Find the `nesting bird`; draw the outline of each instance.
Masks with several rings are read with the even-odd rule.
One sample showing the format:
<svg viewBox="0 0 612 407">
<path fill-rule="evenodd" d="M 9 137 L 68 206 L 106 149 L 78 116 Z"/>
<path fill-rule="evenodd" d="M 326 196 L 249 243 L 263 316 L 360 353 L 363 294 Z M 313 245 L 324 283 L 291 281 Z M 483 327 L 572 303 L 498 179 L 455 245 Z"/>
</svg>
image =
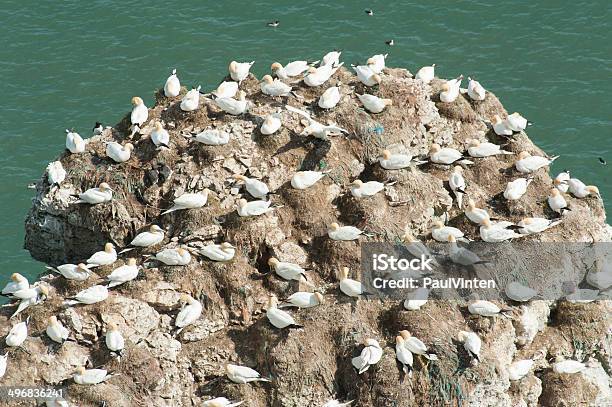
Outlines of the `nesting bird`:
<svg viewBox="0 0 612 407">
<path fill-rule="evenodd" d="M 88 279 L 92 273 L 90 269 L 84 263 L 79 263 L 78 265 L 72 264 L 64 264 L 57 267 L 48 267 L 46 268 L 52 271 L 58 273 L 68 280 L 80 281 L 84 281 Z"/>
<path fill-rule="evenodd" d="M 73 379 L 76 384 L 83 385 L 95 385 L 104 382 L 112 377 L 107 370 L 103 369 L 87 369 L 84 367 L 78 367 L 73 375 Z"/>
<path fill-rule="evenodd" d="M 358 80 L 366 86 L 371 87 L 379 84 L 383 81 L 379 74 L 376 74 L 370 67 L 366 65 L 367 66 L 352 66 L 357 75 Z"/>
<path fill-rule="evenodd" d="M 480 360 L 480 354 L 482 342 L 478 335 L 473 332 L 464 331 L 460 331 L 457 338 L 459 342 L 463 343 L 465 349 L 468 353 L 472 359 L 472 364 L 477 365 Z"/>
<path fill-rule="evenodd" d="M 307 86 L 312 87 L 317 87 L 323 84 L 329 80 L 332 76 L 344 63 L 340 63 L 336 65 L 322 65 L 317 68 L 311 66 L 307 71 L 304 78 L 304 82 Z"/>
<path fill-rule="evenodd" d="M 391 106 L 394 102 L 390 99 L 386 99 L 380 98 L 376 96 L 368 94 L 362 94 L 364 95 L 357 94 L 358 97 L 363 105 L 364 105 L 365 109 L 372 113 L 381 113 L 387 106 Z"/>
<path fill-rule="evenodd" d="M 242 217 L 259 216 L 270 212 L 276 208 L 271 207 L 271 201 L 264 201 L 260 200 L 254 201 L 248 201 L 245 199 L 240 199 L 237 203 L 237 211 L 238 215 Z"/>
<path fill-rule="evenodd" d="M 261 134 L 266 135 L 271 135 L 278 131 L 282 126 L 282 122 L 279 114 L 271 114 L 266 116 L 260 128 Z"/>
<path fill-rule="evenodd" d="M 418 79 L 422 81 L 427 84 L 428 84 L 434 79 L 435 75 L 435 68 L 436 64 L 432 64 L 431 66 L 425 66 L 419 69 L 415 76 L 415 79 Z"/>
<path fill-rule="evenodd" d="M 93 205 L 109 202 L 112 200 L 113 195 L 113 191 L 108 183 L 103 182 L 96 188 L 91 188 L 80 194 L 79 195 L 79 199 L 74 203 L 85 203 Z"/>
<path fill-rule="evenodd" d="M 254 178 L 249 178 L 243 175 L 236 174 L 232 176 L 236 181 L 244 184 L 245 188 L 249 194 L 255 198 L 265 198 L 270 191 L 267 185 L 261 181 Z"/>
<path fill-rule="evenodd" d="M 181 310 L 179 312 L 176 317 L 174 325 L 179 329 L 177 335 L 183 329 L 188 326 L 192 324 L 201 316 L 202 310 L 202 305 L 200 302 L 189 295 L 182 293 L 179 300 L 182 304 Z"/>
<path fill-rule="evenodd" d="M 151 140 L 155 146 L 160 147 L 164 146 L 165 147 L 169 147 L 170 137 L 168 131 L 163 128 L 162 124 L 157 120 L 154 125 L 154 129 L 152 131 L 150 135 Z"/>
<path fill-rule="evenodd" d="M 115 269 L 107 276 L 108 284 L 108 289 L 125 283 L 134 280 L 138 276 L 139 270 L 135 258 L 130 258 L 125 265 L 119 267 Z"/>
<path fill-rule="evenodd" d="M 271 257 L 268 261 L 268 265 L 272 267 L 278 276 L 286 280 L 293 280 L 305 283 L 307 282 L 306 270 L 300 266 L 296 264 L 288 262 L 282 262 L 275 258 L 276 257 Z"/>
<path fill-rule="evenodd" d="M 301 133 L 301 135 L 311 135 L 318 139 L 327 140 L 329 135 L 333 134 L 348 133 L 348 131 L 335 125 L 324 125 L 313 119 L 310 114 L 302 110 L 293 107 L 287 104 L 286 109 L 289 111 L 300 115 L 305 118 L 308 122 L 308 124 Z"/>
<path fill-rule="evenodd" d="M 353 197 L 360 199 L 369 197 L 373 196 L 384 189 L 385 184 L 377 181 L 369 181 L 364 183 L 361 179 L 357 179 L 352 182 L 350 187 L 350 191 Z"/>
<path fill-rule="evenodd" d="M 384 70 L 386 63 L 386 59 L 388 55 L 389 54 L 378 54 L 369 58 L 366 63 L 369 68 L 376 74 L 380 74 Z"/>
<path fill-rule="evenodd" d="M 230 134 L 227 132 L 220 129 L 206 129 L 192 137 L 193 139 L 203 144 L 213 146 L 224 145 L 228 143 L 230 139 Z"/>
<path fill-rule="evenodd" d="M 333 240 L 348 241 L 353 240 L 357 240 L 365 232 L 353 226 L 340 226 L 334 222 L 328 228 L 328 236 Z"/>
<path fill-rule="evenodd" d="M 50 185 L 59 185 L 65 180 L 67 173 L 63 167 L 61 161 L 55 161 L 48 164 L 46 168 L 47 178 Z"/>
<path fill-rule="evenodd" d="M 468 78 L 468 86 L 467 91 L 468 95 L 472 100 L 476 101 L 480 101 L 485 100 L 486 92 L 483 86 L 477 81 L 469 77 Z"/>
<path fill-rule="evenodd" d="M 346 295 L 352 297 L 359 297 L 364 294 L 368 294 L 365 290 L 361 282 L 359 281 L 348 278 L 349 271 L 348 267 L 343 267 L 339 272 L 339 287 L 341 291 Z"/>
<path fill-rule="evenodd" d="M 456 228 L 449 226 L 444 225 L 444 223 L 440 221 L 434 221 L 432 227 L 431 231 L 432 237 L 435 241 L 446 243 L 451 235 L 458 241 L 462 241 L 467 242 L 468 240 L 464 237 L 464 233 L 460 230 Z"/>
<path fill-rule="evenodd" d="M 515 163 L 515 167 L 519 172 L 524 173 L 531 173 L 536 171 L 541 168 L 545 167 L 549 165 L 559 157 L 557 156 L 550 158 L 539 156 L 532 156 L 528 151 L 524 151 L 519 154 Z"/>
<path fill-rule="evenodd" d="M 67 340 L 69 336 L 69 332 L 57 318 L 56 316 L 51 316 L 48 320 L 48 324 L 46 329 L 46 333 L 49 338 L 53 341 L 57 343 L 62 344 Z"/>
<path fill-rule="evenodd" d="M 176 74 L 176 69 L 173 69 L 171 75 L 167 79 L 164 85 L 164 93 L 166 97 L 175 97 L 179 95 L 181 86 L 180 81 Z"/>
<path fill-rule="evenodd" d="M 459 166 L 455 166 L 449 177 L 449 185 L 451 189 L 455 196 L 458 208 L 462 209 L 463 205 L 463 197 L 465 193 L 466 187 L 466 182 L 463 176 L 463 168 Z"/>
<path fill-rule="evenodd" d="M 274 295 L 270 295 L 267 306 L 266 316 L 270 323 L 275 327 L 280 329 L 287 328 L 302 328 L 303 326 L 296 323 L 293 317 L 287 312 L 282 310 L 277 307 L 278 303 L 278 298 Z"/>
<path fill-rule="evenodd" d="M 235 383 L 242 384 L 258 381 L 269 382 L 270 380 L 261 376 L 257 371 L 248 367 L 230 364 L 229 363 L 225 365 L 225 369 L 226 375 L 228 379 Z"/>
<path fill-rule="evenodd" d="M 104 245 L 104 250 L 96 252 L 86 260 L 87 267 L 89 268 L 113 264 L 117 259 L 117 253 L 115 249 L 113 244 L 109 242 Z"/>
<path fill-rule="evenodd" d="M 200 208 L 206 205 L 208 198 L 209 190 L 205 189 L 200 192 L 196 193 L 185 193 L 178 197 L 173 200 L 173 206 L 169 209 L 161 213 L 161 215 L 173 212 L 179 210 L 191 209 L 195 209 Z"/>
<path fill-rule="evenodd" d="M 469 142 L 467 151 L 470 156 L 476 158 L 483 158 L 498 155 L 513 155 L 514 153 L 508 151 L 502 150 L 500 145 L 488 142 L 481 142 L 477 139 L 470 139 Z"/>
<path fill-rule="evenodd" d="M 235 247 L 228 242 L 224 242 L 220 244 L 209 244 L 198 250 L 199 253 L 204 256 L 211 260 L 220 262 L 224 262 L 232 260 L 235 254 Z"/>
<path fill-rule="evenodd" d="M 71 305 L 84 304 L 88 305 L 93 304 L 104 301 L 108 298 L 109 293 L 107 287 L 102 285 L 96 285 L 83 290 L 78 293 L 73 297 L 65 301 L 65 304 L 70 306 Z"/>
<path fill-rule="evenodd" d="M 440 93 L 440 100 L 445 103 L 451 103 L 455 101 L 459 97 L 460 91 L 460 86 L 463 78 L 463 74 L 457 78 L 447 81 L 442 85 L 442 89 Z"/>
<path fill-rule="evenodd" d="M 317 183 L 321 179 L 327 174 L 322 172 L 312 171 L 298 171 L 292 176 L 291 181 L 291 185 L 294 189 L 303 190 L 309 188 Z"/>
<path fill-rule="evenodd" d="M 339 84 L 335 85 L 337 86 L 332 86 L 327 89 L 320 97 L 318 101 L 318 106 L 323 109 L 331 109 L 335 107 L 339 102 L 341 97 Z"/>
<path fill-rule="evenodd" d="M 121 163 L 125 162 L 129 160 L 134 147 L 131 143 L 126 143 L 123 147 L 120 143 L 114 142 L 106 142 L 106 152 L 107 156 L 117 163 Z"/>
<path fill-rule="evenodd" d="M 363 342 L 364 347 L 361 352 L 359 356 L 352 358 L 351 362 L 354 367 L 358 370 L 358 374 L 361 374 L 368 370 L 370 366 L 377 364 L 380 360 L 383 354 L 382 348 L 376 339 L 367 338 Z"/>
<path fill-rule="evenodd" d="M 263 93 L 270 96 L 277 97 L 284 96 L 288 96 L 292 93 L 292 88 L 278 79 L 274 79 L 269 75 L 265 75 L 260 83 L 260 88 Z"/>
<path fill-rule="evenodd" d="M 234 81 L 241 82 L 248 77 L 251 68 L 255 61 L 247 62 L 240 63 L 233 60 L 229 65 L 229 70 L 230 76 Z"/>
<path fill-rule="evenodd" d="M 246 99 L 246 94 L 243 90 L 239 91 L 236 100 L 232 97 L 218 97 L 214 99 L 215 104 L 222 110 L 227 113 L 233 115 L 240 115 L 244 113 L 248 110 L 248 103 Z"/>
<path fill-rule="evenodd" d="M 503 195 L 507 200 L 512 201 L 520 200 L 521 197 L 527 192 L 527 188 L 533 179 L 531 178 L 518 178 L 514 180 L 509 182 L 508 183 L 504 192 Z"/>
<path fill-rule="evenodd" d="M 166 265 L 171 266 L 183 266 L 188 265 L 191 261 L 191 255 L 189 251 L 182 247 L 176 248 L 168 248 L 161 251 L 155 254 L 152 258 Z"/>
<path fill-rule="evenodd" d="M 271 66 L 272 72 L 279 78 L 283 80 L 290 80 L 290 79 L 301 75 L 309 69 L 310 65 L 307 61 L 293 61 L 284 66 L 278 62 L 274 62 Z"/>
<path fill-rule="evenodd" d="M 147 230 L 140 233 L 135 236 L 134 239 L 130 242 L 130 246 L 144 248 L 148 247 L 153 246 L 162 242 L 165 236 L 165 232 L 160 226 L 156 225 L 151 225 Z M 121 251 L 120 253 L 124 253 L 133 250 L 133 248 L 129 248 Z"/>
<path fill-rule="evenodd" d="M 131 113 L 130 120 L 131 124 L 141 126 L 147 121 L 148 117 L 148 109 L 141 97 L 134 96 L 131 101 L 133 108 Z"/>
</svg>

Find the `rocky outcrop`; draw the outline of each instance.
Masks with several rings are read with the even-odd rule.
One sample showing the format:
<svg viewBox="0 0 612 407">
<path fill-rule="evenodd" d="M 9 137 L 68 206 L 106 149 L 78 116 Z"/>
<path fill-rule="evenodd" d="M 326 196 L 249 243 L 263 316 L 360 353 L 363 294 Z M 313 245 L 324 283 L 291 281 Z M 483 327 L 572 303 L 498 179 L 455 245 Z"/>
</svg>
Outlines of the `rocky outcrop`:
<svg viewBox="0 0 612 407">
<path fill-rule="evenodd" d="M 149 266 L 139 279 L 112 290 L 110 298 L 101 304 L 65 308 L 62 299 L 103 279 L 114 267 L 100 267 L 87 282 L 52 279 L 49 300 L 25 311 L 31 317 L 30 334 L 23 347 L 27 352 L 11 350 L 7 373 L 1 385 L 67 383 L 71 400 L 80 406 L 98 405 L 105 400 L 109 406 L 195 406 L 216 395 L 246 401 L 249 406 L 316 406 L 331 398 L 354 399 L 357 406 L 465 405 L 474 406 L 599 405 L 610 402 L 610 302 L 574 304 L 552 301 L 537 301 L 521 306 L 499 302 L 513 309 L 512 318 L 473 318 L 460 301 L 431 301 L 420 311 L 405 311 L 397 300 L 352 300 L 338 292 L 336 273 L 342 267 L 359 270 L 361 252 L 357 242 L 333 242 L 326 236 L 326 226 L 335 221 L 369 230 L 373 241 L 394 241 L 406 227 L 426 241 L 432 220 L 448 209 L 451 224 L 462 228 L 472 238 L 479 233 L 454 206 L 447 187 L 448 167 L 431 165 L 399 171 L 384 171 L 375 163 L 383 148 L 425 155 L 432 143 L 463 149 L 465 140 L 483 133 L 492 141 L 502 143 L 483 123 L 495 114 L 508 115 L 492 92 L 480 103 L 461 96 L 452 105 L 439 102 L 440 79 L 427 86 L 402 69 L 387 69 L 379 87 L 367 91 L 393 99 L 393 105 L 377 116 L 364 111 L 355 95 L 365 90 L 347 70 L 339 70 L 330 83 L 341 82 L 342 100 L 333 111 L 321 111 L 315 102 L 324 89 L 299 87 L 287 103 L 302 108 L 310 105 L 321 122 L 334 122 L 349 131 L 349 135 L 320 141 L 298 135 L 305 127 L 296 115 L 283 113 L 283 128 L 272 137 L 258 132 L 263 115 L 283 110 L 284 102 L 261 94 L 256 79 L 250 76 L 242 85 L 253 104 L 249 114 L 235 117 L 221 113 L 210 100 L 201 99 L 199 110 L 187 114 L 179 109 L 180 97 L 168 99 L 158 93 L 147 124 L 131 141 L 135 146 L 133 157 L 124 164 L 113 164 L 104 154 L 104 141 L 127 141 L 128 119 L 90 139 L 86 154 L 63 154 L 60 159 L 69 176 L 59 188 L 41 179 L 26 224 L 26 248 L 38 259 L 53 265 L 84 260 L 110 240 L 122 248 L 144 227 L 154 222 L 169 231 L 163 245 L 191 244 L 192 248 L 210 241 L 230 241 L 238 247 L 236 258 L 226 264 L 197 259 L 186 267 Z M 510 204 L 499 197 L 512 173 L 513 156 L 483 158 L 465 169 L 469 195 L 495 217 L 515 221 L 525 216 L 552 216 L 545 202 L 552 181 L 546 170 L 539 170 L 522 201 Z M 325 294 L 326 302 L 319 307 L 292 312 L 304 329 L 287 331 L 272 328 L 261 311 L 270 292 L 284 298 L 299 289 L 297 283 L 283 281 L 268 271 L 267 260 L 271 255 L 308 267 L 310 280 Z M 611 241 L 601 200 L 568 198 L 573 209 L 558 227 L 525 239 L 537 241 Z M 279 207 L 270 214 L 254 218 L 238 218 L 234 205 L 245 194 L 232 183 L 232 173 L 263 179 L 275 193 L 272 199 Z M 401 383 L 394 350 L 394 339 L 400 329 L 408 329 L 424 341 L 438 354 L 438 362 L 416 358 L 414 375 Z M 199 321 L 175 336 L 173 326 L 180 291 L 200 299 L 205 309 Z M 385 352 L 380 362 L 360 376 L 350 364 L 365 336 L 378 339 Z M 86 362 L 121 373 L 104 384 L 90 387 L 73 384 L 71 372 Z M 224 378 L 223 365 L 228 362 L 254 367 L 272 382 L 236 386 Z M 210 188 L 209 202 L 205 208 L 159 215 L 181 193 Z M 57 314 L 75 339 L 54 353 L 47 353 L 46 317 Z M 75 204 L 72 195 L 107 181 L 115 191 L 112 203 L 93 206 Z M 348 184 L 355 179 L 396 182 L 371 199 L 357 200 L 346 194 Z M 474 368 L 455 335 L 467 326 L 483 339 L 482 362 Z M 111 357 L 103 342 L 105 323 L 114 321 L 127 339 L 126 354 L 119 360 Z M 588 360 L 588 371 L 568 378 L 551 372 L 550 361 L 560 355 Z M 204 146 L 184 136 L 210 127 L 231 131 L 231 142 L 224 146 Z M 292 190 L 289 180 L 297 170 L 328 170 L 328 176 L 308 190 Z M 509 382 L 507 367 L 513 360 L 538 356 L 534 370 L 519 382 Z M 162 120 L 171 133 L 170 149 L 157 150 L 148 138 L 154 120 Z M 542 153 L 523 132 L 506 149 Z M 14 321 L 8 319 L 11 308 L 0 313 L 0 336 L 7 333 Z M 160 247 L 131 252 L 142 258 Z"/>
</svg>

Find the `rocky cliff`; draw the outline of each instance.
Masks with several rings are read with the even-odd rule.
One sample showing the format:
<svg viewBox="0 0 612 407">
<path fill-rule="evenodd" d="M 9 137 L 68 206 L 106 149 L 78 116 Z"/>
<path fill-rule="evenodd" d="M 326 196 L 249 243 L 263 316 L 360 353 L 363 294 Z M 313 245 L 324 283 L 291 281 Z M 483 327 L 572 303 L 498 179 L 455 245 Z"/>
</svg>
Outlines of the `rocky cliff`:
<svg viewBox="0 0 612 407">
<path fill-rule="evenodd" d="M 123 248 L 145 226 L 155 223 L 169 231 L 163 245 L 190 244 L 193 248 L 208 242 L 230 241 L 239 249 L 231 263 L 216 263 L 198 257 L 185 267 L 149 266 L 137 280 L 116 288 L 104 303 L 66 308 L 62 299 L 98 282 L 126 259 L 126 255 L 113 266 L 100 267 L 85 283 L 52 278 L 48 301 L 27 310 L 31 333 L 24 345 L 26 352 L 11 349 L 7 373 L 1 385 L 67 384 L 72 404 L 82 406 L 170 406 L 198 405 L 215 396 L 224 396 L 252 406 L 317 406 L 332 398 L 355 401 L 356 406 L 460 405 L 467 406 L 605 405 L 610 402 L 610 302 L 575 304 L 559 301 L 535 301 L 522 305 L 498 301 L 513 310 L 510 318 L 471 317 L 462 301 L 430 301 L 419 311 L 404 311 L 401 302 L 386 300 L 354 300 L 339 293 L 336 272 L 346 265 L 356 274 L 360 266 L 359 242 L 338 242 L 327 239 L 327 226 L 334 221 L 368 230 L 373 236 L 361 241 L 394 241 L 407 226 L 415 236 L 428 241 L 431 223 L 452 201 L 447 184 L 449 167 L 432 165 L 396 171 L 384 171 L 375 163 L 383 148 L 425 155 L 433 142 L 465 150 L 465 139 L 479 137 L 503 143 L 483 122 L 496 114 L 504 117 L 508 114 L 492 92 L 480 103 L 461 96 L 452 104 L 441 103 L 437 96 L 443 81 L 436 79 L 427 86 L 403 69 L 386 69 L 379 86 L 367 91 L 393 100 L 393 105 L 376 115 L 365 112 L 355 95 L 365 90 L 353 74 L 341 69 L 330 82 L 341 83 L 342 99 L 336 108 L 325 112 L 315 105 L 324 88 L 295 88 L 301 98 L 289 98 L 287 103 L 303 109 L 311 105 L 319 121 L 336 123 L 350 134 L 321 140 L 300 136 L 305 124 L 284 110 L 284 102 L 261 94 L 257 80 L 251 76 L 241 84 L 253 106 L 248 114 L 236 117 L 224 114 L 212 102 L 201 97 L 199 110 L 187 114 L 179 109 L 180 98 L 167 98 L 158 92 L 146 126 L 130 141 L 136 146 L 131 160 L 115 165 L 106 157 L 104 141 L 127 142 L 129 117 L 90 140 L 85 154 L 64 154 L 59 158 L 69 175 L 60 188 L 50 186 L 45 177 L 38 183 L 33 205 L 26 221 L 26 247 L 34 257 L 53 265 L 81 261 L 110 241 Z M 514 155 L 480 159 L 464 170 L 470 197 L 498 218 L 517 221 L 526 216 L 553 216 L 545 203 L 552 182 L 547 170 L 538 171 L 524 198 L 512 205 L 499 196 L 513 175 Z M 301 288 L 270 273 L 267 261 L 271 256 L 304 265 L 313 284 L 325 295 L 325 303 L 315 308 L 291 312 L 304 329 L 279 331 L 270 325 L 262 310 L 270 292 L 284 298 Z M 600 199 L 569 199 L 572 209 L 557 228 L 525 239 L 545 241 L 611 241 Z M 235 205 L 245 192 L 237 188 L 230 176 L 239 173 L 264 180 L 274 193 L 271 199 L 279 207 L 269 214 L 252 218 L 237 217 Z M 440 359 L 432 362 L 417 358 L 413 376 L 401 382 L 395 358 L 395 335 L 405 328 L 426 342 Z M 181 291 L 200 299 L 204 308 L 202 318 L 175 337 L 172 329 Z M 360 350 L 358 343 L 367 336 L 377 339 L 385 350 L 381 361 L 360 376 L 350 361 Z M 71 380 L 73 370 L 88 361 L 121 374 L 97 386 L 79 386 Z M 159 215 L 179 194 L 210 188 L 209 203 L 201 209 Z M 272 382 L 237 385 L 226 380 L 222 366 L 227 362 L 254 367 Z M 113 202 L 94 206 L 73 204 L 72 195 L 105 181 L 115 190 Z M 46 318 L 56 314 L 75 338 L 55 352 L 47 353 Z M 370 200 L 356 200 L 346 193 L 348 185 L 355 179 L 395 182 Z M 122 360 L 112 359 L 102 340 L 107 322 L 115 322 L 128 341 Z M 474 367 L 456 337 L 458 330 L 474 330 L 483 339 L 482 362 Z M 232 133 L 229 145 L 208 147 L 184 137 L 211 126 Z M 560 355 L 589 361 L 586 372 L 569 376 L 551 372 L 550 361 Z M 297 170 L 329 171 L 324 179 L 308 190 L 292 190 L 289 180 Z M 520 381 L 510 382 L 507 367 L 513 360 L 538 356 L 533 371 Z M 160 119 L 171 134 L 170 148 L 157 150 L 148 137 L 154 121 Z M 271 137 L 260 134 L 261 117 L 276 111 L 283 112 L 283 128 Z M 477 239 L 478 231 L 455 206 L 449 210 L 450 223 Z M 523 132 L 504 148 L 543 154 Z M 12 325 L 11 308 L 0 311 L 0 336 L 6 334 Z M 140 259 L 159 250 L 160 246 L 130 253 Z"/>
</svg>

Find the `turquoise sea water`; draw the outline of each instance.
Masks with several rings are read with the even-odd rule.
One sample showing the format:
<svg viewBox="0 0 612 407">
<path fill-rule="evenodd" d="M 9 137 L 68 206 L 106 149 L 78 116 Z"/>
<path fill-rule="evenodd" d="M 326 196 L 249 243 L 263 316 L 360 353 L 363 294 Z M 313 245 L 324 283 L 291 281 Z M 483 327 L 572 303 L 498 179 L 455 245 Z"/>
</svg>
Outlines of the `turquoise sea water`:
<svg viewBox="0 0 612 407">
<path fill-rule="evenodd" d="M 268 73 L 270 62 L 300 59 L 316 60 L 332 48 L 342 49 L 345 63 L 359 62 L 376 53 L 389 52 L 388 65 L 405 67 L 414 72 L 421 66 L 435 63 L 440 77 L 471 76 L 498 95 L 508 110 L 518 111 L 537 124 L 528 131 L 531 138 L 549 153 L 561 155 L 553 171 L 568 168 L 587 183 L 599 185 L 608 205 L 612 198 L 610 112 L 612 88 L 611 24 L 612 3 L 601 0 L 566 2 L 441 0 L 430 2 L 396 1 L 292 2 L 270 1 L 183 1 L 176 5 L 164 2 L 120 1 L 74 1 L 52 2 L 4 0 L 0 12 L 0 75 L 2 82 L 0 146 L 0 282 L 16 271 L 32 276 L 43 270 L 23 248 L 23 222 L 31 203 L 33 192 L 25 187 L 39 178 L 48 162 L 61 153 L 65 138 L 64 128 L 72 127 L 87 137 L 95 120 L 114 125 L 130 108 L 130 97 L 140 95 L 150 105 L 154 89 L 161 87 L 172 68 L 177 68 L 183 83 L 212 89 L 225 74 L 229 60 L 256 61 L 253 71 L 259 76 Z M 276 28 L 268 28 L 265 23 L 276 19 L 282 23 Z M 599 155 L 611 162 L 608 167 L 598 164 Z M 366 16 L 364 8 L 373 8 L 374 16 Z M 394 48 L 384 45 L 389 38 L 395 41 Z"/>
</svg>

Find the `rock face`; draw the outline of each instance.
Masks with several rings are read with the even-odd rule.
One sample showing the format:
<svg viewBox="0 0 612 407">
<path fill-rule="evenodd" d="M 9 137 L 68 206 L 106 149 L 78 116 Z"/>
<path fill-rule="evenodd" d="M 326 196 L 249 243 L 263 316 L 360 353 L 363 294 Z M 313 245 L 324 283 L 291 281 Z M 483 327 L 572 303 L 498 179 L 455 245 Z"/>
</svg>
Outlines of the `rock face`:
<svg viewBox="0 0 612 407">
<path fill-rule="evenodd" d="M 468 315 L 462 302 L 430 301 L 419 311 L 406 311 L 398 301 L 349 299 L 338 291 L 336 272 L 345 266 L 356 272 L 360 263 L 359 243 L 329 241 L 325 230 L 331 222 L 357 226 L 373 233 L 372 241 L 394 241 L 406 227 L 425 241 L 433 219 L 453 201 L 446 185 L 450 168 L 432 165 L 396 171 L 383 171 L 375 162 L 383 149 L 425 155 L 433 142 L 464 150 L 465 140 L 483 133 L 493 142 L 502 143 L 483 123 L 497 113 L 504 118 L 508 114 L 492 92 L 480 103 L 461 96 L 452 104 L 441 103 L 437 97 L 443 81 L 437 79 L 427 86 L 403 69 L 386 69 L 379 87 L 366 90 L 394 101 L 379 115 L 364 112 L 355 94 L 366 91 L 348 71 L 341 69 L 328 84 L 342 83 L 339 106 L 327 112 L 315 106 L 325 88 L 296 88 L 299 97 L 286 102 L 301 109 L 310 106 L 319 121 L 336 123 L 350 134 L 321 140 L 298 135 L 305 128 L 297 115 L 283 111 L 283 126 L 275 135 L 263 136 L 258 129 L 265 115 L 283 110 L 283 101 L 263 95 L 252 75 L 241 86 L 253 103 L 250 113 L 236 117 L 221 113 L 211 100 L 200 99 L 200 109 L 186 114 L 179 109 L 180 98 L 165 98 L 159 92 L 141 134 L 130 140 L 136 148 L 127 163 L 113 164 L 105 155 L 104 141 L 127 142 L 129 118 L 89 140 L 86 153 L 59 157 L 69 176 L 59 189 L 42 179 L 26 222 L 26 247 L 34 257 L 53 265 L 81 261 L 110 241 L 122 247 L 149 224 L 156 223 L 169 231 L 162 245 L 188 244 L 193 247 L 213 241 L 230 241 L 238 248 L 234 260 L 218 264 L 199 257 L 183 268 L 151 264 L 137 280 L 113 289 L 108 301 L 66 309 L 62 299 L 103 280 L 114 266 L 101 266 L 87 282 L 52 279 L 49 300 L 24 312 L 31 317 L 30 335 L 23 346 L 29 353 L 11 349 L 7 372 L 0 385 L 67 384 L 74 405 L 145 406 L 191 406 L 220 395 L 253 406 L 318 406 L 330 399 L 353 400 L 357 406 L 465 405 L 473 406 L 604 405 L 610 402 L 610 302 L 575 304 L 540 300 L 520 307 L 500 301 L 501 306 L 513 308 L 511 318 L 484 319 Z M 513 173 L 513 155 L 478 159 L 464 171 L 470 197 L 498 218 L 517 221 L 526 216 L 552 216 L 545 202 L 552 181 L 546 170 L 539 170 L 522 201 L 510 204 L 499 196 Z M 310 280 L 325 296 L 325 303 L 315 308 L 291 312 L 304 329 L 279 331 L 270 325 L 261 310 L 270 292 L 282 298 L 306 286 L 284 281 L 268 271 L 267 261 L 270 256 L 304 265 Z M 546 241 L 611 241 L 601 200 L 568 198 L 572 210 L 558 227 L 526 239 Z M 240 218 L 235 210 L 237 200 L 249 194 L 233 185 L 233 173 L 261 179 L 275 192 L 271 199 L 278 208 L 262 217 Z M 413 376 L 402 383 L 395 357 L 395 335 L 404 328 L 425 341 L 440 360 L 415 359 Z M 176 336 L 173 327 L 180 292 L 190 293 L 204 304 L 201 318 Z M 350 360 L 360 351 L 359 342 L 367 337 L 376 338 L 385 351 L 380 362 L 359 376 Z M 71 380 L 73 369 L 87 362 L 122 374 L 96 386 L 78 386 Z M 47 354 L 46 317 L 56 314 L 77 341 L 65 344 L 58 353 Z M 223 367 L 226 362 L 253 367 L 272 381 L 268 383 L 235 385 L 225 378 Z M 209 201 L 205 208 L 159 215 L 178 195 L 209 188 Z M 94 206 L 74 204 L 73 195 L 106 181 L 115 190 L 113 202 Z M 347 192 L 351 180 L 396 181 L 371 199 L 355 200 Z M 126 351 L 120 361 L 110 355 L 104 344 L 104 327 L 107 322 L 115 322 L 126 338 Z M 483 339 L 481 363 L 474 367 L 456 337 L 459 330 L 473 330 Z M 566 377 L 551 372 L 550 361 L 560 355 L 589 362 L 585 373 Z M 231 132 L 231 142 L 223 146 L 205 146 L 185 136 L 210 127 Z M 328 171 L 327 176 L 306 191 L 291 189 L 290 178 L 298 170 Z M 518 382 L 509 382 L 507 367 L 512 361 L 536 356 L 533 370 Z M 157 150 L 149 138 L 154 120 L 162 120 L 171 135 L 170 148 Z M 476 239 L 478 231 L 455 206 L 449 209 L 450 221 Z M 522 132 L 505 149 L 543 154 Z M 9 319 L 12 309 L 0 310 L 0 337 L 16 322 Z M 142 259 L 162 246 L 127 253 L 114 267 L 131 255 Z"/>
</svg>

